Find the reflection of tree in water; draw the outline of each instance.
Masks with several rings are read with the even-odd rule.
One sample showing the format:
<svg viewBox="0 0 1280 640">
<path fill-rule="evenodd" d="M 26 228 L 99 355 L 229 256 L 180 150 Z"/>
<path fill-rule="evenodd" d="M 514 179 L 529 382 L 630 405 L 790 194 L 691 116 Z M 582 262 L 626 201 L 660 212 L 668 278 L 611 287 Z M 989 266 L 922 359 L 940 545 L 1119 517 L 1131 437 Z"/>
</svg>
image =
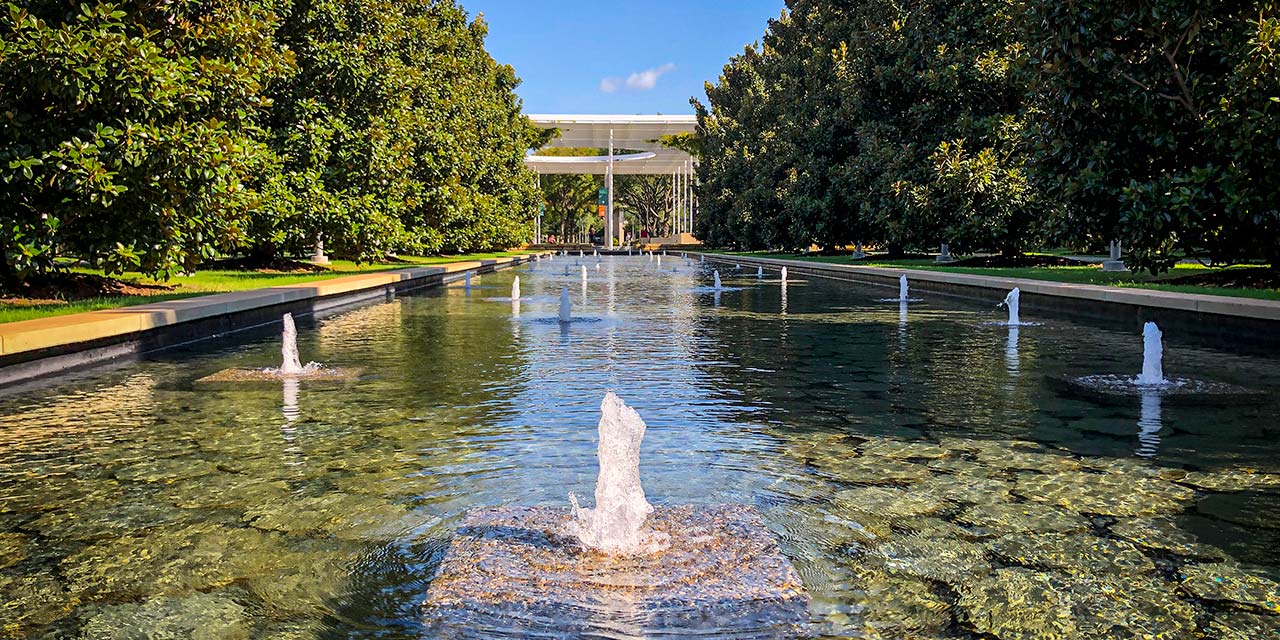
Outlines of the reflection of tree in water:
<svg viewBox="0 0 1280 640">
<path fill-rule="evenodd" d="M 888 327 L 861 310 L 832 310 L 829 303 L 810 293 L 823 285 L 788 286 L 788 315 L 780 315 L 781 291 L 779 287 L 764 287 L 746 291 L 728 302 L 737 306 L 720 311 L 713 322 L 704 322 L 699 329 L 707 335 L 711 360 L 733 363 L 728 367 L 707 367 L 705 371 L 734 403 L 751 408 L 742 419 L 800 427 L 810 427 L 891 429 L 896 421 L 885 393 L 886 361 L 890 347 Z M 878 424 L 871 424 L 862 417 L 875 415 L 886 418 Z"/>
<path fill-rule="evenodd" d="M 1008 330 L 982 324 L 982 316 L 962 311 L 930 311 L 922 321 L 913 321 L 905 361 L 913 379 L 908 391 L 917 397 L 922 414 L 930 424 L 964 434 L 1027 437 L 1035 429 L 1037 411 L 1035 392 L 1039 385 L 1038 375 L 1021 376 L 1023 370 L 1036 371 L 1038 354 L 1036 340 L 1024 330 L 1013 345 L 1016 350 L 1011 357 Z M 1017 371 L 1011 371 L 1010 358 L 1016 358 Z"/>
<path fill-rule="evenodd" d="M 26 449 L 37 450 L 46 456 L 63 447 L 91 447 L 100 439 L 109 440 L 130 431 L 149 426 L 155 417 L 153 402 L 156 383 L 152 375 L 145 373 L 134 373 L 115 384 L 86 389 L 56 390 L 13 396 L 0 400 L 0 450 L 11 453 Z"/>
</svg>

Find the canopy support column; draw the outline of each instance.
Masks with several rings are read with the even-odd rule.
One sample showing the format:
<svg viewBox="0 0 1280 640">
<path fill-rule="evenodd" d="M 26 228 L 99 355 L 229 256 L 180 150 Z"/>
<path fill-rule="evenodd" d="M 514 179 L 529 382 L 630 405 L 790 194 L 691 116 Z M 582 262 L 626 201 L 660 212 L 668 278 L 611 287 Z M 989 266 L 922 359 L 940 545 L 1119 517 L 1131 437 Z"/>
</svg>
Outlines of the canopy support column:
<svg viewBox="0 0 1280 640">
<path fill-rule="evenodd" d="M 609 137 L 608 158 L 608 164 L 606 176 L 606 182 L 607 198 L 604 241 L 604 245 L 605 249 L 611 249 L 613 245 L 614 231 L 613 183 L 614 171 L 614 130 L 610 129 Z"/>
</svg>

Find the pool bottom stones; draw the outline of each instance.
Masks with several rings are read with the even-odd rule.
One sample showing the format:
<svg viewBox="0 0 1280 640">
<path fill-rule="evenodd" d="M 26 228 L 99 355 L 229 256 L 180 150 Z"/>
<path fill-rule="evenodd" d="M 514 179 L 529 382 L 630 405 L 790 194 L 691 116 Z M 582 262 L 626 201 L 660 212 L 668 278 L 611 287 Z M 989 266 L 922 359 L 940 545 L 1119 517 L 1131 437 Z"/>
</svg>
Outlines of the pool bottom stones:
<svg viewBox="0 0 1280 640">
<path fill-rule="evenodd" d="M 312 382 L 325 381 L 347 382 L 355 380 L 364 374 L 364 368 L 326 367 L 315 367 L 296 374 L 282 374 L 277 368 L 232 368 L 222 370 L 196 380 L 195 385 L 232 385 L 242 383 L 278 383 L 289 380 Z"/>
<path fill-rule="evenodd" d="M 629 557 L 608 555 L 587 549 L 564 532 L 572 516 L 568 509 L 549 507 L 499 507 L 468 511 L 430 587 L 423 605 L 424 619 L 431 638 L 498 637 L 508 632 L 550 631 L 555 638 L 570 638 L 603 630 L 640 637 L 666 629 L 697 630 L 732 630 L 734 638 L 794 638 L 804 634 L 809 599 L 795 571 L 754 509 L 744 505 L 656 507 L 646 526 L 670 536 L 670 546 L 659 553 Z"/>
</svg>

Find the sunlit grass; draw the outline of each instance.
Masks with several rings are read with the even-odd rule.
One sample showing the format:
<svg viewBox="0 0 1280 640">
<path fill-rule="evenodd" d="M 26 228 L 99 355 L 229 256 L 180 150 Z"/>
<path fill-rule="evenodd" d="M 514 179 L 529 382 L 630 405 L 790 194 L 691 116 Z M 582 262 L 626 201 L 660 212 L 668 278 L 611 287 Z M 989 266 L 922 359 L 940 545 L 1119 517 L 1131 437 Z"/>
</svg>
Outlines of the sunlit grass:
<svg viewBox="0 0 1280 640">
<path fill-rule="evenodd" d="M 173 289 L 155 291 L 154 295 L 113 296 L 72 301 L 30 304 L 18 303 L 0 303 L 0 323 L 11 322 L 129 306 L 212 294 L 305 283 L 357 274 L 394 270 L 468 260 L 474 260 L 523 255 L 528 252 L 517 251 L 469 254 L 456 256 L 400 257 L 404 262 L 359 264 L 344 260 L 334 260 L 324 273 L 280 273 L 222 270 L 197 271 L 193 275 L 176 277 L 166 282 L 149 279 L 138 273 L 127 273 L 115 277 L 120 280 L 141 285 L 164 285 Z M 102 275 L 102 271 L 76 268 L 77 272 Z"/>
</svg>

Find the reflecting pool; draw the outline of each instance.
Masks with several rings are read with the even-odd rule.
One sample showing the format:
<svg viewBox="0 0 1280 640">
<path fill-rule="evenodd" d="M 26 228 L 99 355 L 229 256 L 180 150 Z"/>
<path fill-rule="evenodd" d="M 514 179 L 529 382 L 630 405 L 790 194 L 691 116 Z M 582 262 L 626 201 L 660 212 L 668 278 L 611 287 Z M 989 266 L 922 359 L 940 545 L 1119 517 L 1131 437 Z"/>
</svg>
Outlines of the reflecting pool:
<svg viewBox="0 0 1280 640">
<path fill-rule="evenodd" d="M 432 637 L 420 605 L 467 511 L 480 507 L 565 506 L 568 491 L 590 496 L 596 476 L 596 426 L 603 391 L 616 390 L 648 423 L 640 464 L 648 500 L 658 506 L 745 504 L 761 515 L 811 596 L 806 634 L 815 637 L 903 638 L 1269 638 L 1280 634 L 1280 446 L 1280 362 L 1274 352 L 1214 349 L 1166 331 L 1165 372 L 1256 390 L 1252 398 L 1112 397 L 1088 394 L 1065 381 L 1089 374 L 1138 374 L 1142 361 L 1141 325 L 1102 327 L 1022 309 L 1034 326 L 1000 327 L 999 294 L 983 305 L 916 291 L 921 303 L 882 302 L 894 289 L 765 274 L 719 266 L 725 290 L 714 292 L 712 265 L 670 260 L 662 268 L 642 257 L 593 258 L 586 283 L 565 259 L 473 279 L 470 292 L 457 285 L 298 320 L 301 358 L 364 371 L 357 380 L 200 385 L 194 381 L 227 368 L 279 365 L 279 324 L 155 354 L 145 362 L 100 369 L 0 394 L 0 634 L 12 637 L 84 638 L 171 637 L 304 639 Z M 638 627 L 626 612 L 601 609 L 587 628 L 557 629 L 553 621 L 512 618 L 473 637 L 770 637 L 768 625 L 738 624 L 731 611 L 695 632 Z M 599 322 L 556 323 L 561 288 L 572 297 L 573 315 Z M 521 300 L 505 297 L 519 274 Z"/>
</svg>

